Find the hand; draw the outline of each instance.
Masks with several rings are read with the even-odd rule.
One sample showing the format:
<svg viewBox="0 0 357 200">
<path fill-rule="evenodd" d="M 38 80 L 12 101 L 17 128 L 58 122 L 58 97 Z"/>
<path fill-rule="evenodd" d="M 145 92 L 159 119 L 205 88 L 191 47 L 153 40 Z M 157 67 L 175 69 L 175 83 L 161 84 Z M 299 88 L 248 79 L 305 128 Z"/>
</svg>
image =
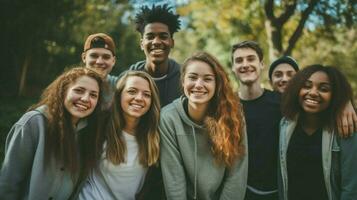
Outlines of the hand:
<svg viewBox="0 0 357 200">
<path fill-rule="evenodd" d="M 342 138 L 346 138 L 352 135 L 354 133 L 352 132 L 357 132 L 357 115 L 351 102 L 350 100 L 346 105 L 342 111 L 339 115 L 337 119 L 337 125 L 339 134 Z"/>
</svg>

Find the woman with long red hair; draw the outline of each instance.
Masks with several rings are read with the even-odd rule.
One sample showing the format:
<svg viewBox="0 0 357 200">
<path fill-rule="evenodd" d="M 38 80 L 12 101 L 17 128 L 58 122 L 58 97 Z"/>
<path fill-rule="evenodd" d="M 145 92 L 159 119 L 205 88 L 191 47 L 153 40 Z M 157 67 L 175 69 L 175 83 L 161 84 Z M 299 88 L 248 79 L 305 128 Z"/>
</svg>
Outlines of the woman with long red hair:
<svg viewBox="0 0 357 200">
<path fill-rule="evenodd" d="M 248 164 L 245 125 L 239 98 L 234 93 L 230 85 L 228 77 L 223 68 L 216 58 L 205 52 L 199 52 L 187 59 L 182 66 L 181 77 L 184 95 L 167 106 L 163 108 L 160 119 L 161 149 L 161 163 L 163 178 L 167 199 L 201 199 L 205 200 L 224 199 L 243 199 L 245 194 L 247 178 L 247 170 Z"/>
</svg>

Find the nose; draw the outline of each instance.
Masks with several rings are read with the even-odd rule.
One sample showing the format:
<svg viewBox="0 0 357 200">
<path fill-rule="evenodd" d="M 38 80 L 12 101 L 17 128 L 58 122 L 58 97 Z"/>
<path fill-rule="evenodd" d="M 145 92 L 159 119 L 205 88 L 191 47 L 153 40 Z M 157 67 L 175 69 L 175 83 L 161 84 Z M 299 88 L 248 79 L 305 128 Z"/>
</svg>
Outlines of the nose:
<svg viewBox="0 0 357 200">
<path fill-rule="evenodd" d="M 159 36 L 158 36 L 154 37 L 154 38 L 152 42 L 154 44 L 162 43 L 161 42 L 161 40 Z"/>
<path fill-rule="evenodd" d="M 88 102 L 90 98 L 90 94 L 88 93 L 87 93 L 83 94 L 83 96 L 81 98 L 82 101 L 84 102 Z"/>
<path fill-rule="evenodd" d="M 98 64 L 102 64 L 103 62 L 104 64 L 103 59 L 100 55 L 96 60 L 97 65 Z"/>
<path fill-rule="evenodd" d="M 318 89 L 316 87 L 312 87 L 309 92 L 309 95 L 312 96 L 318 96 L 319 92 L 318 94 Z"/>
<path fill-rule="evenodd" d="M 288 75 L 284 74 L 283 73 L 282 81 L 287 82 L 291 79 L 290 78 Z"/>
<path fill-rule="evenodd" d="M 142 93 L 140 92 L 136 95 L 135 95 L 134 99 L 138 101 L 139 101 L 143 100 L 143 96 L 144 97 Z"/>
<path fill-rule="evenodd" d="M 196 80 L 195 85 L 196 88 L 202 88 L 203 86 L 203 80 L 200 78 Z"/>
</svg>

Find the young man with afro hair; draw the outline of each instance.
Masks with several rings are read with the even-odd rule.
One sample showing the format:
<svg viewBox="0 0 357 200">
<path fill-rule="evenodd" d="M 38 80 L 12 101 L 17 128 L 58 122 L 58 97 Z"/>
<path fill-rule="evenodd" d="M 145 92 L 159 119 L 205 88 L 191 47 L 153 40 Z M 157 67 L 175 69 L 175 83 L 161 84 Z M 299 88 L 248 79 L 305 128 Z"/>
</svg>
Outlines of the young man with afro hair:
<svg viewBox="0 0 357 200">
<path fill-rule="evenodd" d="M 159 90 L 161 106 L 164 106 L 170 103 L 181 95 L 180 86 L 180 67 L 178 63 L 172 59 L 169 58 L 169 54 L 174 45 L 173 35 L 180 29 L 180 24 L 179 15 L 174 14 L 171 10 L 172 8 L 166 4 L 162 5 L 153 5 L 151 8 L 147 6 L 141 7 L 140 12 L 135 16 L 136 29 L 141 35 L 141 41 L 140 45 L 145 54 L 146 59 L 131 65 L 129 70 L 135 70 L 144 71 L 150 74 L 154 79 Z"/>
</svg>

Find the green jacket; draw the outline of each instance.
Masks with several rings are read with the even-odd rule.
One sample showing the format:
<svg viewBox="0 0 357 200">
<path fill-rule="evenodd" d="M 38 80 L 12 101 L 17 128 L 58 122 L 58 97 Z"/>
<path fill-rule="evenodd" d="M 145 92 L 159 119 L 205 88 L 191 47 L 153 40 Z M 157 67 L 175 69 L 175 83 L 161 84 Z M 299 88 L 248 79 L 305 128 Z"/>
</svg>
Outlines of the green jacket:
<svg viewBox="0 0 357 200">
<path fill-rule="evenodd" d="M 230 169 L 216 163 L 211 151 L 211 146 L 208 139 L 205 127 L 195 123 L 187 116 L 183 106 L 183 102 L 186 97 L 181 97 L 162 109 L 160 120 L 161 150 L 161 165 L 165 190 L 166 194 L 168 200 L 185 199 L 216 200 L 221 199 L 234 200 L 244 200 L 247 183 L 248 161 L 246 134 L 244 137 L 245 155 Z"/>
</svg>

